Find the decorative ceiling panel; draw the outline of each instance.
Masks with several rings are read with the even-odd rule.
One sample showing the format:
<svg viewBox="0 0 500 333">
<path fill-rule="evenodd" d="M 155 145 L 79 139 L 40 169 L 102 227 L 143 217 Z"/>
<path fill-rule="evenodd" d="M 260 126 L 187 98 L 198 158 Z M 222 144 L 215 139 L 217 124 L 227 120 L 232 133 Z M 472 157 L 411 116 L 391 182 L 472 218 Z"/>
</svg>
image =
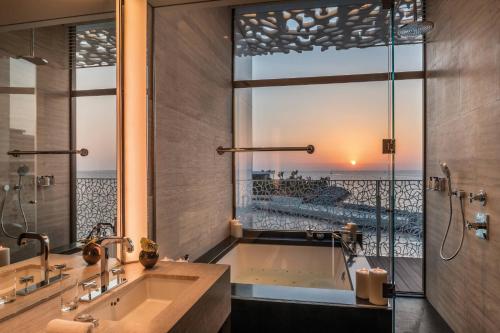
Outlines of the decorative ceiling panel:
<svg viewBox="0 0 500 333">
<path fill-rule="evenodd" d="M 317 47 L 324 51 L 332 47 L 338 50 L 353 48 L 363 48 L 382 45 L 388 45 L 390 41 L 390 11 L 384 10 L 379 0 L 371 3 L 332 6 L 333 1 L 324 1 L 325 5 L 312 8 L 290 8 L 290 3 L 285 10 L 277 10 L 275 5 L 267 11 L 265 6 L 259 7 L 263 10 L 243 11 L 238 12 L 236 19 L 235 40 L 237 56 L 251 56 L 282 53 L 310 51 Z M 398 27 L 413 21 L 413 0 L 401 0 L 395 13 L 395 22 Z M 395 44 L 422 42 L 422 38 L 407 39 L 396 36 Z M 420 20 L 422 16 L 422 0 L 417 0 L 417 16 Z"/>
<path fill-rule="evenodd" d="M 114 22 L 107 22 L 105 23 L 101 23 L 85 25 L 77 25 L 75 31 L 75 51 L 74 55 L 75 59 L 75 67 L 80 68 L 116 65 L 116 38 Z"/>
</svg>

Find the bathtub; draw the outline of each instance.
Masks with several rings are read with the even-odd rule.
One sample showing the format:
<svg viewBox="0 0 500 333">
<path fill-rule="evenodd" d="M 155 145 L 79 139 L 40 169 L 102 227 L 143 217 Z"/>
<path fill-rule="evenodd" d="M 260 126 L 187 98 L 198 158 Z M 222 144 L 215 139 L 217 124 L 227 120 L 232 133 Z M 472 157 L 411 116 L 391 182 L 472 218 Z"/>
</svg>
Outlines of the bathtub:
<svg viewBox="0 0 500 333">
<path fill-rule="evenodd" d="M 226 264 L 231 266 L 231 283 L 262 285 L 275 285 L 293 287 L 352 290 L 352 287 L 341 247 L 317 246 L 306 246 L 266 244 L 239 243 L 218 261 L 219 264 Z"/>
</svg>

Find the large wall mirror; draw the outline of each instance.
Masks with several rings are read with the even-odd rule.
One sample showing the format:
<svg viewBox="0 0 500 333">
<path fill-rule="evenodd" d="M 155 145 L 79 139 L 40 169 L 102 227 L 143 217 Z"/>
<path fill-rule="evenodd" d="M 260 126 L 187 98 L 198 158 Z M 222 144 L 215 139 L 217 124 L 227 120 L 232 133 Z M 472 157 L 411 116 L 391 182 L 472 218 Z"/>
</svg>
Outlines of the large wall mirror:
<svg viewBox="0 0 500 333">
<path fill-rule="evenodd" d="M 117 182 L 117 152 L 120 146 L 117 134 L 118 111 L 116 93 L 117 44 L 114 1 L 105 0 L 83 1 L 44 1 L 43 6 L 37 1 L 8 1 L 13 4 L 2 4 L 9 8 L 0 17 L 0 245 L 10 250 L 10 262 L 14 263 L 38 255 L 39 243 L 29 242 L 19 247 L 17 237 L 24 232 L 46 233 L 49 237 L 51 252 L 62 253 L 72 251 L 99 223 L 109 226 L 109 233 L 116 232 L 118 197 Z"/>
</svg>

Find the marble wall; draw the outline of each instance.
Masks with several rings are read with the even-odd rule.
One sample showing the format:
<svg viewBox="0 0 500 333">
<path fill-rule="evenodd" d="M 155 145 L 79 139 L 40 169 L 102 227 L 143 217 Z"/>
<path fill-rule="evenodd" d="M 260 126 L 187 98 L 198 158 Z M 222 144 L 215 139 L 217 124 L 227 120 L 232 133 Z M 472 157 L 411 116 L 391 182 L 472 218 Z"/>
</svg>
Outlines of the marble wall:
<svg viewBox="0 0 500 333">
<path fill-rule="evenodd" d="M 4 222 L 8 232 L 17 235 L 25 229 L 17 203 L 17 193 L 13 188 L 18 181 L 17 168 L 22 165 L 29 166 L 29 172 L 23 179 L 22 203 L 27 218 L 29 231 L 45 232 L 49 235 L 52 248 L 69 243 L 70 233 L 69 157 L 64 155 L 9 157 L 6 152 L 13 149 L 29 150 L 38 149 L 69 149 L 70 121 L 68 51 L 68 42 L 67 27 L 60 26 L 37 28 L 35 34 L 35 54 L 49 60 L 49 65 L 35 66 L 18 59 L 16 66 L 8 56 L 25 55 L 30 54 L 31 30 L 24 30 L 0 34 L 0 40 L 3 47 L 0 53 L 0 87 L 6 88 L 11 86 L 35 88 L 32 92 L 24 94 L 8 94 L 7 88 L 0 95 L 0 186 L 9 184 L 11 189 L 7 194 Z M 12 262 L 35 255 L 39 245 L 30 244 L 26 247 L 18 248 L 15 239 L 11 239 L 0 233 L 0 244 L 12 248 Z M 54 175 L 57 184 L 48 188 L 36 187 L 36 175 Z M 3 202 L 6 193 L 1 191 L 0 198 Z"/>
<path fill-rule="evenodd" d="M 160 246 L 160 255 L 176 258 L 188 254 L 194 260 L 229 235 L 229 222 L 232 216 L 232 159 L 230 154 L 218 155 L 215 150 L 219 145 L 228 146 L 232 145 L 232 66 L 231 33 L 232 17 L 230 8 L 224 8 L 196 6 L 187 9 L 163 7 L 154 9 L 154 49 L 155 119 L 156 125 L 155 150 L 155 211 L 156 239 Z"/>
<path fill-rule="evenodd" d="M 448 199 L 445 193 L 427 192 L 426 239 L 426 296 L 455 332 L 496 332 L 500 324 L 500 267 L 497 262 L 500 252 L 500 204 L 500 91 L 500 2 L 496 0 L 473 1 L 461 0 L 428 1 L 427 17 L 435 23 L 435 30 L 429 34 L 426 52 L 427 69 L 426 128 L 427 176 L 440 176 L 439 161 L 447 161 L 451 171 L 453 186 L 471 193 L 482 189 L 487 192 L 489 203 L 483 208 L 477 203 L 465 202 L 465 219 L 472 221 L 475 213 L 481 211 L 490 214 L 490 240 L 479 240 L 472 231 L 467 231 L 461 253 L 453 261 L 443 262 L 439 256 L 440 245 L 448 223 Z M 460 242 L 461 220 L 458 199 L 454 198 L 454 221 L 444 253 L 450 255 Z"/>
</svg>

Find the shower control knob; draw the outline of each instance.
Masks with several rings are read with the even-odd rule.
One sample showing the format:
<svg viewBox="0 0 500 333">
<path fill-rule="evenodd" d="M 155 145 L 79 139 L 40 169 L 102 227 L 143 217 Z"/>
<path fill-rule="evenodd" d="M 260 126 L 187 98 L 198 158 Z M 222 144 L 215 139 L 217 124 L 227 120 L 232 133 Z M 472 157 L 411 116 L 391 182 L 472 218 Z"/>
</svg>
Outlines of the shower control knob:
<svg viewBox="0 0 500 333">
<path fill-rule="evenodd" d="M 471 193 L 469 193 L 469 199 L 470 203 L 473 203 L 473 201 L 479 201 L 482 206 L 485 206 L 487 201 L 487 194 L 482 190 L 480 190 L 477 194 Z"/>
</svg>

